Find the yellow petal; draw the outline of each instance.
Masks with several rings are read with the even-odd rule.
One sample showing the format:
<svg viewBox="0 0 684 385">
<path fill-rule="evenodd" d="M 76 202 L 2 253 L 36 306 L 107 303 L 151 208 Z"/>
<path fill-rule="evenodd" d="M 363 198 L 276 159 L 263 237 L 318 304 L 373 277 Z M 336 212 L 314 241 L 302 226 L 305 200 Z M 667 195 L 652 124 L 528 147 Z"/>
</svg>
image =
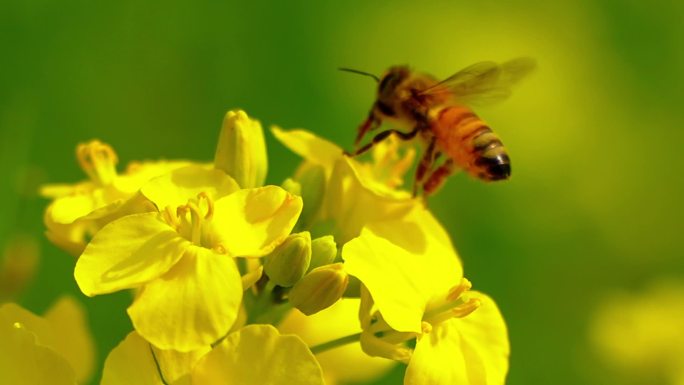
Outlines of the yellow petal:
<svg viewBox="0 0 684 385">
<path fill-rule="evenodd" d="M 0 317 L 3 317 L 11 325 L 15 323 L 21 324 L 24 329 L 32 333 L 35 337 L 35 342 L 41 345 L 52 347 L 55 347 L 55 332 L 51 324 L 45 319 L 36 315 L 20 306 L 14 303 L 5 303 L 0 308 Z"/>
<path fill-rule="evenodd" d="M 159 367 L 167 383 L 173 383 L 177 385 L 178 380 L 187 375 L 188 377 L 196 363 L 206 354 L 211 350 L 211 346 L 207 345 L 201 348 L 187 352 L 181 352 L 174 350 L 164 350 L 154 347 L 154 353 L 159 364 Z"/>
<path fill-rule="evenodd" d="M 195 164 L 201 166 L 203 165 L 181 160 L 175 160 L 173 161 L 160 161 L 132 162 L 128 164 L 125 173 L 120 175 L 115 179 L 113 185 L 119 190 L 131 194 L 136 192 L 147 182 L 154 178 L 168 173 L 174 170 Z"/>
<path fill-rule="evenodd" d="M 459 284 L 463 273 L 461 264 L 448 239 L 444 239 L 444 234 L 441 227 L 427 210 L 417 208 L 405 219 L 373 223 L 364 228 L 360 236 L 352 240 L 345 245 L 342 253 L 348 273 L 357 277 L 366 286 L 388 325 L 397 331 L 420 333 L 423 314 L 429 302 L 437 297 L 446 295 L 451 287 Z"/>
<path fill-rule="evenodd" d="M 74 195 L 58 198 L 49 205 L 48 209 L 47 209 L 51 216 L 51 220 L 57 223 L 64 224 L 70 224 L 82 217 L 87 215 L 96 209 L 107 204 L 100 196 L 81 194 L 79 195 Z"/>
<path fill-rule="evenodd" d="M 67 359 L 74 370 L 78 381 L 84 383 L 89 379 L 93 372 L 95 360 L 95 352 L 93 339 L 87 324 L 87 316 L 81 304 L 74 299 L 68 296 L 63 296 L 45 313 L 44 317 L 51 325 L 54 331 L 54 349 Z"/>
<path fill-rule="evenodd" d="M 339 158 L 335 163 L 328 187 L 324 205 L 327 214 L 326 218 L 334 220 L 336 227 L 335 239 L 342 244 L 357 236 L 365 225 L 372 222 L 382 220 L 388 220 L 402 217 L 419 204 L 416 199 L 408 199 L 405 195 L 386 194 L 382 191 L 373 188 L 371 184 L 364 181 L 355 169 L 352 161 L 347 158 Z"/>
<path fill-rule="evenodd" d="M 361 332 L 361 328 L 358 319 L 359 299 L 343 298 L 329 308 L 310 316 L 306 316 L 295 308 L 278 327 L 281 333 L 294 333 L 301 337 L 310 347 L 339 338 Z M 390 360 L 368 356 L 362 351 L 359 343 L 352 343 L 317 354 L 316 357 L 322 368 L 327 385 L 342 383 L 370 381 L 381 376 L 397 363 Z"/>
<path fill-rule="evenodd" d="M 130 332 L 126 338 L 110 352 L 105 362 L 102 376 L 101 385 L 163 385 L 161 378 L 152 354 L 152 349 L 149 343 L 142 338 L 135 332 Z"/>
<path fill-rule="evenodd" d="M 227 334 L 237 316 L 242 297 L 242 281 L 233 259 L 226 255 L 196 246 L 190 246 L 179 262 L 167 273 L 144 286 L 133 303 L 128 309 L 128 313 L 137 332 L 156 346 L 163 349 L 172 349 L 187 352 L 210 344 Z"/>
<path fill-rule="evenodd" d="M 154 203 L 160 211 L 168 207 L 174 208 L 187 203 L 189 199 L 194 199 L 202 192 L 206 193 L 208 197 L 214 200 L 238 190 L 239 187 L 233 179 L 222 171 L 204 166 L 195 165 L 185 167 L 176 169 L 170 172 L 152 179 L 141 188 L 142 194 Z"/>
<path fill-rule="evenodd" d="M 271 129 L 274 136 L 289 149 L 308 161 L 326 168 L 331 169 L 337 159 L 342 158 L 342 149 L 333 143 L 318 137 L 311 133 L 305 130 L 294 130 L 286 131 L 274 125 Z"/>
<path fill-rule="evenodd" d="M 74 257 L 78 257 L 83 251 L 86 245 L 84 241 L 80 241 L 84 238 L 84 233 L 82 228 L 69 228 L 63 227 L 59 229 L 49 228 L 45 233 L 47 239 L 55 245 Z M 71 226 L 69 225 L 61 225 L 64 226 Z"/>
<path fill-rule="evenodd" d="M 45 384 L 66 385 L 75 385 L 76 381 L 74 372 L 67 360 L 50 348 L 38 343 L 35 334 L 24 324 L 19 320 L 27 314 L 20 314 L 19 318 L 15 317 L 19 313 L 27 313 L 31 317 L 39 318 L 15 305 L 8 307 L 9 304 L 4 304 L 0 309 L 0 384 L 25 385 Z M 36 326 L 33 322 L 31 326 Z"/>
<path fill-rule="evenodd" d="M 21 325 L 23 329 L 29 331 L 34 336 L 32 340 L 37 344 L 48 348 L 62 358 L 67 360 L 69 367 L 74 369 L 78 382 L 85 382 L 92 373 L 94 361 L 94 350 L 92 337 L 86 323 L 86 316 L 79 304 L 69 297 L 62 297 L 47 311 L 44 317 L 39 317 L 15 304 L 10 303 L 3 305 L 0 309 L 0 317 L 4 317 L 7 321 Z"/>
<path fill-rule="evenodd" d="M 231 334 L 202 359 L 198 363 L 193 371 L 192 378 L 194 384 L 276 385 L 324 385 L 320 366 L 304 342 L 298 337 L 293 335 L 281 336 L 273 326 L 267 325 L 249 325 Z"/>
<path fill-rule="evenodd" d="M 473 313 L 463 318 L 449 320 L 434 327 L 430 333 L 422 336 L 417 343 L 415 350 L 407 369 L 404 382 L 405 385 L 430 385 L 453 384 L 486 385 L 504 385 L 508 368 L 509 344 L 505 323 L 496 305 L 489 297 L 477 292 L 468 292 L 468 296 L 478 298 L 482 305 Z"/>
<path fill-rule="evenodd" d="M 165 273 L 180 259 L 186 247 L 190 242 L 182 238 L 169 226 L 158 219 L 154 212 L 127 216 L 112 222 L 100 230 L 88 245 L 76 264 L 74 276 L 84 294 L 90 296 L 112 292 L 123 289 L 136 287 Z"/>
<path fill-rule="evenodd" d="M 213 231 L 211 245 L 222 245 L 232 256 L 262 256 L 269 253 L 289 235 L 297 220 L 302 208 L 302 201 L 300 197 L 295 196 L 276 186 L 267 186 L 260 188 L 241 190 L 216 201 L 212 221 Z"/>
<path fill-rule="evenodd" d="M 178 379 L 189 374 L 195 363 L 210 350 L 210 346 L 186 353 L 169 350 L 162 350 L 154 347 L 146 341 L 136 332 L 132 332 L 110 352 L 105 362 L 101 385 L 163 385 L 162 376 L 166 384 L 179 385 Z"/>
<path fill-rule="evenodd" d="M 58 183 L 60 184 L 49 184 L 40 186 L 39 191 L 39 195 L 45 198 L 51 198 L 53 199 L 74 194 L 74 192 L 85 189 L 81 186 L 86 183 L 88 186 L 92 186 L 92 182 L 83 182 L 79 184 Z"/>
</svg>

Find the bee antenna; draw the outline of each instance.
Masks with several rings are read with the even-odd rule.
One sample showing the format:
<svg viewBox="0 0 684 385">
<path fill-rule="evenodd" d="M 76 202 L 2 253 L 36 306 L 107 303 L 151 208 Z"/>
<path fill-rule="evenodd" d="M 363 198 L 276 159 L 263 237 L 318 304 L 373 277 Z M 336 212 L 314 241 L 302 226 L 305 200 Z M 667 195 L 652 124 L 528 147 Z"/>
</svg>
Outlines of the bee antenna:
<svg viewBox="0 0 684 385">
<path fill-rule="evenodd" d="M 367 76 L 371 77 L 377 82 L 381 81 L 380 80 L 377 76 L 370 73 L 354 69 L 340 67 L 339 70 Z"/>
</svg>

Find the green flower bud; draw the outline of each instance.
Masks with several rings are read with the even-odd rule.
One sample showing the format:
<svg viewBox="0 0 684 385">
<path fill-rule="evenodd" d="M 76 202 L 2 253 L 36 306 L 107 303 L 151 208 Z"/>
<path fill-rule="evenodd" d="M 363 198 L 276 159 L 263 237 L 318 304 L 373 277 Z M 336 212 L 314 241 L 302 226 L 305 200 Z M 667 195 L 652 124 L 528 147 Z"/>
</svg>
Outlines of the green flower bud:
<svg viewBox="0 0 684 385">
<path fill-rule="evenodd" d="M 337 247 L 332 235 L 325 236 L 314 239 L 311 244 L 312 252 L 311 262 L 309 268 L 310 271 L 315 268 L 333 263 L 337 254 Z"/>
<path fill-rule="evenodd" d="M 243 188 L 259 187 L 263 185 L 267 171 L 267 157 L 263 131 L 259 121 L 251 119 L 241 109 L 227 112 L 224 119 L 217 145 L 214 162 L 215 167 L 227 173 Z"/>
<path fill-rule="evenodd" d="M 282 188 L 288 192 L 294 195 L 301 196 L 301 187 L 300 183 L 291 178 L 287 178 L 281 185 Z"/>
<path fill-rule="evenodd" d="M 268 276 L 275 284 L 285 287 L 291 287 L 303 277 L 309 267 L 312 252 L 311 245 L 312 244 L 309 231 L 300 233 L 292 234 L 269 255 L 266 258 L 264 264 L 264 270 Z"/>
<path fill-rule="evenodd" d="M 301 187 L 301 194 L 304 204 L 297 226 L 302 229 L 309 229 L 316 217 L 322 205 L 326 189 L 326 181 L 324 168 L 320 165 L 304 164 L 299 169 L 295 178 Z"/>
<path fill-rule="evenodd" d="M 295 307 L 307 315 L 311 315 L 327 308 L 332 305 L 340 299 L 345 291 L 349 280 L 349 276 L 344 270 L 343 263 L 336 263 L 319 267 L 313 270 L 297 283 L 290 291 L 289 298 L 291 305 Z"/>
</svg>

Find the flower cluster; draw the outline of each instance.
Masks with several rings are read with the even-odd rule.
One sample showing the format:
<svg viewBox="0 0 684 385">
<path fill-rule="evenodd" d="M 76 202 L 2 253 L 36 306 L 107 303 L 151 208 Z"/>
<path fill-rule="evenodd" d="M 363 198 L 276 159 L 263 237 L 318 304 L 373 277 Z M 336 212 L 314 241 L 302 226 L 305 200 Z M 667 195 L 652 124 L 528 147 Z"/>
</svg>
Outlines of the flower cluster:
<svg viewBox="0 0 684 385">
<path fill-rule="evenodd" d="M 447 233 L 422 202 L 403 189 L 403 176 L 412 165 L 415 154 L 392 137 L 374 147 L 370 161 L 348 158 L 339 147 L 304 130 L 271 129 L 275 138 L 304 159 L 293 175 L 278 186 L 264 184 L 268 165 L 262 126 L 242 111 L 229 111 L 223 121 L 213 164 L 182 160 L 133 163 L 119 174 L 116 154 L 110 146 L 96 140 L 77 147 L 77 158 L 90 180 L 73 185 L 45 186 L 42 194 L 53 199 L 44 213 L 48 239 L 76 257 L 74 276 L 81 291 L 89 297 L 130 289 L 134 297 L 127 311 L 134 329 L 106 358 L 101 384 L 325 384 L 366 380 L 383 373 L 396 362 L 407 365 L 404 384 L 504 384 L 507 371 L 509 350 L 506 326 L 496 305 L 487 295 L 473 291 Z M 11 323 L 20 321 L 3 314 L 12 333 L 24 330 Z"/>
</svg>

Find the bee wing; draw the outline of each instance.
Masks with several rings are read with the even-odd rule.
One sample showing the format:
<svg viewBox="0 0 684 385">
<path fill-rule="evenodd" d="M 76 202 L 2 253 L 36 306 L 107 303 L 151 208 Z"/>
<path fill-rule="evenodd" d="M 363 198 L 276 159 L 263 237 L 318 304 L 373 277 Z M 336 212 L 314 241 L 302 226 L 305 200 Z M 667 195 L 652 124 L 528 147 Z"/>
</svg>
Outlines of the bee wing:
<svg viewBox="0 0 684 385">
<path fill-rule="evenodd" d="M 501 64 L 488 61 L 474 64 L 456 73 L 433 86 L 422 91 L 421 95 L 432 95 L 442 93 L 452 93 L 461 103 L 475 105 L 490 104 L 505 100 L 511 93 L 511 87 L 535 69 L 536 63 L 532 58 L 517 58 Z"/>
</svg>

